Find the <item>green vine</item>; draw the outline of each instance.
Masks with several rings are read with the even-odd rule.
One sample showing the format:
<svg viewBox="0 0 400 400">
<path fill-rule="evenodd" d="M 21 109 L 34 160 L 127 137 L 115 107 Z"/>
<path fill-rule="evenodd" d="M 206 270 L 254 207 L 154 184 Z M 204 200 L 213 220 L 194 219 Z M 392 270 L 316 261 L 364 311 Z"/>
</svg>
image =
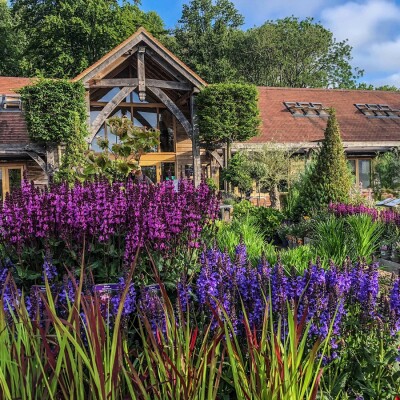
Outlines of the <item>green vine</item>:
<svg viewBox="0 0 400 400">
<path fill-rule="evenodd" d="M 85 139 L 88 134 L 85 95 L 85 90 L 81 82 L 73 82 L 66 80 L 39 79 L 31 85 L 20 89 L 21 98 L 24 105 L 25 115 L 29 135 L 32 141 L 50 144 L 61 144 L 65 146 L 60 167 L 53 178 L 57 181 L 66 180 L 72 183 L 76 177 L 76 171 L 86 163 L 84 154 L 87 147 Z"/>
</svg>

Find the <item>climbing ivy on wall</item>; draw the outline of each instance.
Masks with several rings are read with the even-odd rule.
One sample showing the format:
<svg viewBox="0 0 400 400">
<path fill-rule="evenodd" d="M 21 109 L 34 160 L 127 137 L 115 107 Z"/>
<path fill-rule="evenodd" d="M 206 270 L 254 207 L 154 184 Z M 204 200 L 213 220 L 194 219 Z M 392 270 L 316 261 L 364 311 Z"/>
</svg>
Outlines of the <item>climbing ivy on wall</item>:
<svg viewBox="0 0 400 400">
<path fill-rule="evenodd" d="M 75 177 L 75 171 L 84 164 L 85 160 L 84 154 L 87 147 L 85 139 L 88 134 L 85 94 L 85 90 L 81 82 L 73 82 L 66 80 L 39 79 L 32 84 L 21 89 L 20 92 L 25 112 L 25 117 L 29 134 L 32 141 L 44 143 L 50 143 L 63 144 L 65 147 L 60 168 L 55 175 L 55 180 L 64 180 L 73 181 Z"/>
</svg>

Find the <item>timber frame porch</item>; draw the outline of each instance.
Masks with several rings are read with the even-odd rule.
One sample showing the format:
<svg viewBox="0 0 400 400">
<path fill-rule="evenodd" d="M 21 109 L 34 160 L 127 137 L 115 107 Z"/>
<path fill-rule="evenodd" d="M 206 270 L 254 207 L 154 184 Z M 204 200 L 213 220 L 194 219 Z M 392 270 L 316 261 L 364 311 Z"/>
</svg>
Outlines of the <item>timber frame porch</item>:
<svg viewBox="0 0 400 400">
<path fill-rule="evenodd" d="M 196 186 L 200 181 L 202 170 L 202 156 L 206 158 L 206 152 L 201 152 L 198 141 L 198 130 L 196 120 L 196 95 L 207 83 L 191 70 L 142 27 L 137 32 L 76 77 L 73 81 L 81 81 L 86 89 L 86 93 L 89 133 L 88 142 L 95 149 L 96 136 L 109 135 L 107 131 L 106 120 L 115 115 L 126 116 L 132 119 L 135 125 L 151 128 L 163 128 L 164 145 L 152 152 L 142 156 L 141 166 L 158 166 L 164 163 L 175 163 L 174 175 L 178 175 L 187 169 L 191 169 Z"/>
</svg>

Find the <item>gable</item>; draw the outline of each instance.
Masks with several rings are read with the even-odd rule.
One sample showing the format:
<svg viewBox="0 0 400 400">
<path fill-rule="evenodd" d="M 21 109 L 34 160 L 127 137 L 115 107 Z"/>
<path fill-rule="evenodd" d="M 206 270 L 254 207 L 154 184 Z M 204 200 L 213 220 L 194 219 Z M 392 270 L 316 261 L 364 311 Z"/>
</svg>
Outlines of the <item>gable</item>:
<svg viewBox="0 0 400 400">
<path fill-rule="evenodd" d="M 180 60 L 147 31 L 143 28 L 141 28 L 127 39 L 108 53 L 95 63 L 72 80 L 77 81 L 81 80 L 84 84 L 101 79 L 119 69 L 128 62 L 133 55 L 138 52 L 140 46 L 146 46 L 146 57 L 153 60 L 160 68 L 166 70 L 170 78 L 178 82 L 187 82 L 199 89 L 207 83 Z"/>
</svg>

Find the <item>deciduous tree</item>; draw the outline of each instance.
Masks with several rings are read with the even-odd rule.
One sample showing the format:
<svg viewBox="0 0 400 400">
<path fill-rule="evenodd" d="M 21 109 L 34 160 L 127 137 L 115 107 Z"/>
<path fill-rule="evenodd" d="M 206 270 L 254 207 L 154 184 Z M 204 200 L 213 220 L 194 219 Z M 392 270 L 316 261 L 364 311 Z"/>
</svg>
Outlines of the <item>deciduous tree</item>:
<svg viewBox="0 0 400 400">
<path fill-rule="evenodd" d="M 159 36 L 164 32 L 163 21 L 154 12 L 146 13 L 140 10 L 137 4 L 132 4 L 126 1 L 120 2 L 116 0 L 78 0 L 53 2 L 49 0 L 12 0 L 12 11 L 19 21 L 19 30 L 28 38 L 22 63 L 26 74 L 31 75 L 41 74 L 47 77 L 58 77 L 65 78 L 75 76 L 96 61 L 107 52 L 120 43 L 142 25 L 152 32 Z"/>
<path fill-rule="evenodd" d="M 209 83 L 223 82 L 230 81 L 236 77 L 236 70 L 231 60 L 232 44 L 232 39 L 240 26 L 244 23 L 244 19 L 235 8 L 233 3 L 228 0 L 193 0 L 188 4 L 183 5 L 182 15 L 177 27 L 174 32 L 175 45 L 173 47 L 178 56 L 192 68 Z"/>
<path fill-rule="evenodd" d="M 265 22 L 262 26 L 247 31 L 242 35 L 238 35 L 231 54 L 233 63 L 237 66 L 239 76 L 245 81 L 261 86 L 304 87 L 349 87 L 356 85 L 356 79 L 363 75 L 361 71 L 350 64 L 352 58 L 351 54 L 352 48 L 346 41 L 337 41 L 334 37 L 332 32 L 311 18 L 300 20 L 294 17 Z"/>
</svg>

